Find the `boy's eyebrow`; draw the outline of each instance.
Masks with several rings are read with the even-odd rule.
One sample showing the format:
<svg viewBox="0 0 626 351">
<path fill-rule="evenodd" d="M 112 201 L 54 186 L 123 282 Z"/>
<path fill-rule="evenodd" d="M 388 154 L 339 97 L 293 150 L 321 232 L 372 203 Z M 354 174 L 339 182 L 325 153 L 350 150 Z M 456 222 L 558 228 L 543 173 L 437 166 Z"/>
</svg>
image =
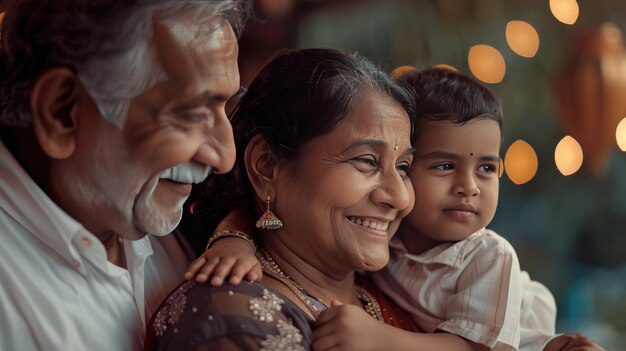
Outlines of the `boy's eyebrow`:
<svg viewBox="0 0 626 351">
<path fill-rule="evenodd" d="M 423 159 L 459 159 L 461 156 L 458 154 L 449 152 L 441 151 L 434 151 L 427 154 L 419 156 Z M 482 161 L 499 162 L 500 158 L 498 155 L 483 155 L 478 159 Z"/>
</svg>

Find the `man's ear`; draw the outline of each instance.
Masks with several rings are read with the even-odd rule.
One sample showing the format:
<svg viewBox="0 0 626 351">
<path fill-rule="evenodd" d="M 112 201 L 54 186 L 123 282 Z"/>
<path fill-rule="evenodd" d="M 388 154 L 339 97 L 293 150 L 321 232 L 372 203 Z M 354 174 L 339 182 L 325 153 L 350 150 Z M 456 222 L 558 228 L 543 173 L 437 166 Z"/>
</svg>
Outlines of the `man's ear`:
<svg viewBox="0 0 626 351">
<path fill-rule="evenodd" d="M 68 68 L 56 67 L 46 71 L 37 79 L 31 91 L 30 107 L 34 132 L 42 149 L 50 158 L 59 159 L 67 158 L 73 154 L 77 145 L 76 126 L 76 101 L 79 84 L 76 74 Z"/>
<path fill-rule="evenodd" d="M 259 198 L 265 201 L 267 194 L 274 200 L 275 194 L 275 189 L 274 185 L 277 173 L 277 164 L 276 159 L 265 139 L 260 134 L 256 134 L 252 139 L 246 148 L 244 157 L 248 176 Z"/>
</svg>

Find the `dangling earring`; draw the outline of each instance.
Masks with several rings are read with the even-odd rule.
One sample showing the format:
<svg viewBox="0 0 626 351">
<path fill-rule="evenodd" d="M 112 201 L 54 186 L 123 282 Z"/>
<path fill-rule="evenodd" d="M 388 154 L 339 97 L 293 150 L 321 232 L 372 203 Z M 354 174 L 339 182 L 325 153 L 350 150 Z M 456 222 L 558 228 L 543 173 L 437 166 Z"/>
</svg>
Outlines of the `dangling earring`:
<svg viewBox="0 0 626 351">
<path fill-rule="evenodd" d="M 270 197 L 268 193 L 266 200 L 267 202 L 267 206 L 266 210 L 256 223 L 256 227 L 262 229 L 273 230 L 282 228 L 283 224 L 281 220 L 270 210 Z"/>
</svg>

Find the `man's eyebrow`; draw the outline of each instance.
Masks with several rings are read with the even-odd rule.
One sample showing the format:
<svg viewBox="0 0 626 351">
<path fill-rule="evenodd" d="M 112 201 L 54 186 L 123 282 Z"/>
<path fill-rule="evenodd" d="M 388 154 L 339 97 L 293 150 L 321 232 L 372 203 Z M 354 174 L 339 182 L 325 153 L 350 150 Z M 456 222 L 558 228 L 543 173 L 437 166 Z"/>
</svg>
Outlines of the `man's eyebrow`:
<svg viewBox="0 0 626 351">
<path fill-rule="evenodd" d="M 244 87 L 240 87 L 237 92 L 233 95 L 229 96 L 222 94 L 214 94 L 207 90 L 203 91 L 203 93 L 194 98 L 187 101 L 182 102 L 176 105 L 173 109 L 174 112 L 178 111 L 191 109 L 196 107 L 208 105 L 212 103 L 223 103 L 227 102 L 232 96 L 238 96 L 242 95 L 248 90 Z"/>
</svg>

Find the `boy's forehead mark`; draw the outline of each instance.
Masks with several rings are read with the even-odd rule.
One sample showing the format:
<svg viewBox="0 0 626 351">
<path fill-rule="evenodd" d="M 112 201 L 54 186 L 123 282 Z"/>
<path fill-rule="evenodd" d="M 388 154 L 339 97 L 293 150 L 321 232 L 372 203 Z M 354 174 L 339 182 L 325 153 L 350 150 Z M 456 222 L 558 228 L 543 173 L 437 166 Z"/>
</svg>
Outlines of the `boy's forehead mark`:
<svg viewBox="0 0 626 351">
<path fill-rule="evenodd" d="M 472 156 L 475 154 L 472 152 L 471 151 L 469 155 Z"/>
</svg>

